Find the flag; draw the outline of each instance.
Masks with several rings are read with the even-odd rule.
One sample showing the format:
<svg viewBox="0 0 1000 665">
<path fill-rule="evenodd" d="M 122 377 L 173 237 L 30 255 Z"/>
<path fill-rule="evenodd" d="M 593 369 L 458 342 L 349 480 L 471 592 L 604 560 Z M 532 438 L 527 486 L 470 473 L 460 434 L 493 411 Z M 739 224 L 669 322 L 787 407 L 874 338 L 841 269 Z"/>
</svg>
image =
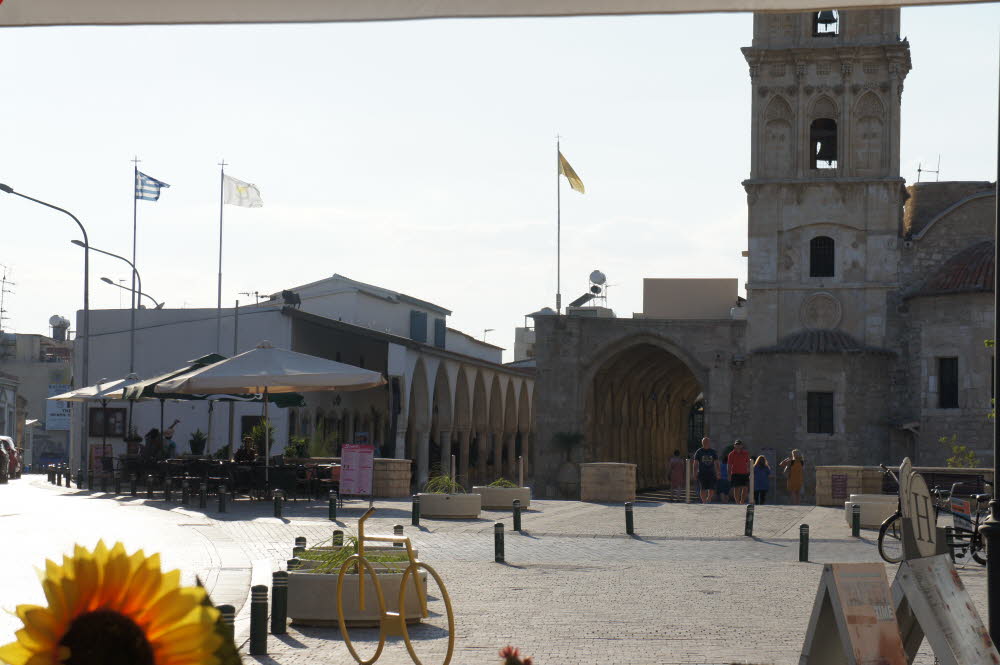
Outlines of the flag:
<svg viewBox="0 0 1000 665">
<path fill-rule="evenodd" d="M 160 195 L 160 188 L 170 188 L 170 185 L 137 171 L 136 173 L 135 196 L 136 200 L 144 200 L 157 201 Z"/>
<path fill-rule="evenodd" d="M 224 203 L 238 206 L 254 208 L 262 207 L 263 205 L 259 190 L 256 185 L 250 184 L 224 174 Z"/>
<path fill-rule="evenodd" d="M 558 154 L 559 166 L 559 174 L 564 175 L 567 179 L 572 189 L 581 193 L 585 192 L 584 185 L 579 177 L 560 151 Z"/>
</svg>

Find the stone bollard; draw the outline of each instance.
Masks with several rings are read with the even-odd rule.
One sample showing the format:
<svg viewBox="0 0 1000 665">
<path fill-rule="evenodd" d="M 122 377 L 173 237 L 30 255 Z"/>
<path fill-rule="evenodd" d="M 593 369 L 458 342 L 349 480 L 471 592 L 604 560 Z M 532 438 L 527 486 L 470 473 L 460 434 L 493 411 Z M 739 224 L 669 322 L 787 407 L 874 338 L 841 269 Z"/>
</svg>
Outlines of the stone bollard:
<svg viewBox="0 0 1000 665">
<path fill-rule="evenodd" d="M 513 502 L 513 530 L 521 533 L 521 505 L 520 501 L 515 499 Z"/>
<path fill-rule="evenodd" d="M 199 508 L 203 510 L 207 508 L 207 500 L 208 486 L 206 482 L 201 482 L 199 489 Z"/>
<path fill-rule="evenodd" d="M 283 492 L 277 489 L 273 491 L 273 509 L 274 517 L 281 519 L 282 517 L 282 508 Z"/>
<path fill-rule="evenodd" d="M 861 518 L 861 505 L 856 503 L 852 507 L 852 522 L 851 520 L 852 537 L 860 538 Z"/>
<path fill-rule="evenodd" d="M 800 527 L 800 536 L 799 559 L 800 562 L 805 562 L 809 561 L 809 526 L 803 523 Z"/>
<path fill-rule="evenodd" d="M 220 485 L 218 492 L 218 512 L 223 513 L 227 512 L 226 497 L 226 493 L 227 494 L 225 485 Z"/>
<path fill-rule="evenodd" d="M 234 642 L 235 607 L 232 605 L 223 604 L 216 607 L 219 610 L 223 625 L 230 642 Z"/>
<path fill-rule="evenodd" d="M 330 490 L 328 498 L 328 517 L 330 521 L 337 521 L 337 506 L 338 496 L 336 490 Z"/>
<path fill-rule="evenodd" d="M 494 528 L 495 561 L 502 564 L 505 560 L 504 551 L 504 525 L 501 523 L 495 523 Z"/>
<path fill-rule="evenodd" d="M 251 590 L 250 644 L 249 651 L 250 655 L 267 655 L 267 638 L 268 628 L 267 624 L 268 606 L 268 591 L 266 585 L 254 585 Z"/>
<path fill-rule="evenodd" d="M 398 525 L 394 525 L 393 530 L 394 536 L 399 537 L 404 537 L 404 529 L 403 525 L 396 524 Z M 400 542 L 393 543 L 393 547 L 401 548 L 404 547 L 404 543 Z"/>
<path fill-rule="evenodd" d="M 152 474 L 148 474 L 146 478 L 146 483 L 147 497 L 148 501 L 153 499 L 153 489 L 154 479 Z"/>
<path fill-rule="evenodd" d="M 633 506 L 632 502 L 626 502 L 625 505 L 626 534 L 630 535 L 634 535 L 634 527 Z"/>
<path fill-rule="evenodd" d="M 344 543 L 344 535 L 342 530 L 334 530 L 332 536 L 332 547 L 342 547 Z"/>
<path fill-rule="evenodd" d="M 753 537 L 753 531 L 755 511 L 755 506 L 752 504 L 747 505 L 745 524 L 745 531 L 744 533 L 745 537 Z"/>
<path fill-rule="evenodd" d="M 272 575 L 271 629 L 271 633 L 277 635 L 286 633 L 287 621 L 288 571 L 275 571 Z"/>
<path fill-rule="evenodd" d="M 411 511 L 411 526 L 420 527 L 420 504 L 419 495 L 414 494 L 412 498 Z"/>
</svg>

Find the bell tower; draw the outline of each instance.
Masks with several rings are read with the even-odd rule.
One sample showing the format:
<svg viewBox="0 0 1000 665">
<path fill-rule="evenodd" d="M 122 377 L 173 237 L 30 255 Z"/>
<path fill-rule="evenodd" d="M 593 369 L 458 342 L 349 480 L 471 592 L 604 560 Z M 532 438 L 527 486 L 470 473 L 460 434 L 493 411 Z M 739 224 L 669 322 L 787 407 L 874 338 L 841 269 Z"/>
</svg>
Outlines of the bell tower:
<svg viewBox="0 0 1000 665">
<path fill-rule="evenodd" d="M 748 349 L 773 346 L 787 336 L 806 330 L 838 330 L 869 346 L 885 346 L 886 295 L 897 287 L 899 227 L 905 188 L 899 173 L 900 105 L 904 79 L 911 67 L 909 44 L 899 38 L 900 10 L 882 9 L 755 15 L 752 46 L 742 49 L 750 70 L 752 93 L 751 174 L 744 184 L 748 197 L 749 260 L 748 297 Z"/>
</svg>

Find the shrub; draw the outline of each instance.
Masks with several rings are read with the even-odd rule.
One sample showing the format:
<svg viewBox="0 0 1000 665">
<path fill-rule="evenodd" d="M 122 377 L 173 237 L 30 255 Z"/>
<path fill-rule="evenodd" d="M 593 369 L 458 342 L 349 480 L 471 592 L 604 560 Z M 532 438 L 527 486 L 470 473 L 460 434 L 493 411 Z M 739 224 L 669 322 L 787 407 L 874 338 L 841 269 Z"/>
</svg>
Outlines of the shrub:
<svg viewBox="0 0 1000 665">
<path fill-rule="evenodd" d="M 950 449 L 952 455 L 946 459 L 946 466 L 950 468 L 978 468 L 981 463 L 975 452 L 966 446 L 957 443 L 957 434 L 950 437 L 943 437 L 939 438 L 939 443 L 944 446 Z"/>
<path fill-rule="evenodd" d="M 497 479 L 488 485 L 488 487 L 509 488 L 517 488 L 518 485 L 502 477 Z"/>
<path fill-rule="evenodd" d="M 450 494 L 465 493 L 464 487 L 448 475 L 442 474 L 430 478 L 423 489 L 423 493 L 440 494 Z"/>
</svg>

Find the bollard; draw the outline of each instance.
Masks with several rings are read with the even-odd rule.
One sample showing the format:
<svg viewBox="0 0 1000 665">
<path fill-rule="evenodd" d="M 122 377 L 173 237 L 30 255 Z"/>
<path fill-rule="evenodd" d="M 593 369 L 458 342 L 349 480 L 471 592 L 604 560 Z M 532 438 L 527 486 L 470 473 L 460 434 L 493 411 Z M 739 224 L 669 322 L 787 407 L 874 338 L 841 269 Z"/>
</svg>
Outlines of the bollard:
<svg viewBox="0 0 1000 665">
<path fill-rule="evenodd" d="M 100 476 L 100 491 L 103 493 L 107 493 L 107 475 L 103 473 Z"/>
<path fill-rule="evenodd" d="M 293 558 L 299 558 L 299 555 L 303 554 L 307 549 L 303 546 L 297 546 L 299 545 L 293 547 L 292 554 Z"/>
<path fill-rule="evenodd" d="M 200 483 L 199 494 L 199 508 L 203 509 L 207 509 L 207 498 L 208 486 L 206 482 Z"/>
<path fill-rule="evenodd" d="M 114 475 L 114 491 L 115 495 L 121 495 L 121 485 L 122 487 L 121 475 L 118 471 Z"/>
<path fill-rule="evenodd" d="M 164 500 L 168 502 L 172 501 L 172 477 L 168 475 L 164 480 Z"/>
<path fill-rule="evenodd" d="M 223 604 L 217 606 L 224 629 L 230 642 L 234 642 L 235 607 L 232 605 Z"/>
<path fill-rule="evenodd" d="M 297 558 L 293 558 L 286 561 L 286 567 L 288 571 L 293 571 L 298 569 L 301 564 L 301 560 Z"/>
<path fill-rule="evenodd" d="M 186 479 L 182 480 L 181 489 L 182 495 L 181 493 L 182 498 L 181 500 L 183 505 L 188 505 L 190 497 L 189 494 L 189 484 Z"/>
<path fill-rule="evenodd" d="M 267 596 L 268 592 L 266 585 L 254 585 L 251 590 L 250 644 L 249 649 L 250 655 L 267 655 L 267 634 L 268 628 L 267 624 L 268 604 Z"/>
<path fill-rule="evenodd" d="M 62 473 L 61 469 L 57 469 L 55 472 L 56 482 L 57 486 L 62 486 Z"/>
<path fill-rule="evenodd" d="M 799 559 L 800 562 L 805 562 L 809 561 L 809 526 L 803 523 L 800 527 L 800 536 Z"/>
<path fill-rule="evenodd" d="M 303 536 L 295 537 L 294 543 L 294 547 L 300 547 L 304 549 L 307 547 L 307 538 Z"/>
<path fill-rule="evenodd" d="M 495 523 L 494 530 L 495 558 L 495 562 L 500 563 L 504 563 L 505 560 L 504 555 L 504 525 L 501 523 Z"/>
<path fill-rule="evenodd" d="M 420 527 L 420 504 L 419 495 L 414 494 L 412 498 L 411 511 L 411 526 Z"/>
<path fill-rule="evenodd" d="M 137 474 L 133 473 L 130 478 L 130 494 L 133 498 L 137 496 Z"/>
<path fill-rule="evenodd" d="M 277 571 L 272 573 L 271 629 L 271 633 L 277 635 L 286 633 L 287 619 L 288 572 L 282 571 Z"/>
<path fill-rule="evenodd" d="M 334 489 L 329 492 L 328 517 L 330 521 L 337 521 L 337 502 L 338 498 L 337 493 Z"/>
<path fill-rule="evenodd" d="M 223 513 L 227 512 L 226 497 L 226 489 L 225 485 L 220 485 L 218 493 L 218 512 Z"/>
<path fill-rule="evenodd" d="M 852 520 L 851 525 L 852 533 L 852 537 L 860 538 L 861 518 L 861 508 L 860 504 L 854 504 L 852 507 Z"/>
<path fill-rule="evenodd" d="M 404 529 L 403 525 L 396 524 L 393 529 L 394 536 L 399 537 L 403 537 L 404 533 Z M 405 545 L 401 542 L 394 542 L 393 547 L 401 548 Z"/>
<path fill-rule="evenodd" d="M 755 507 L 752 503 L 747 506 L 745 522 L 745 537 L 753 537 L 753 530 Z"/>
<path fill-rule="evenodd" d="M 282 490 L 273 490 L 273 510 L 275 518 L 282 518 Z"/>
<path fill-rule="evenodd" d="M 342 530 L 334 530 L 332 538 L 332 547 L 343 547 L 343 535 L 344 535 Z"/>
<path fill-rule="evenodd" d="M 632 502 L 625 502 L 626 534 L 630 535 L 634 535 L 634 527 L 633 506 Z"/>
<path fill-rule="evenodd" d="M 513 530 L 521 533 L 521 505 L 519 500 L 513 500 Z"/>
<path fill-rule="evenodd" d="M 82 468 L 78 468 L 76 479 L 77 489 L 85 489 L 84 477 Z"/>
<path fill-rule="evenodd" d="M 152 501 L 153 497 L 153 484 L 154 480 L 152 474 L 148 474 L 146 478 L 147 499 Z"/>
<path fill-rule="evenodd" d="M 48 465 L 47 468 L 47 480 L 50 484 L 54 484 L 54 474 L 52 465 Z"/>
</svg>

